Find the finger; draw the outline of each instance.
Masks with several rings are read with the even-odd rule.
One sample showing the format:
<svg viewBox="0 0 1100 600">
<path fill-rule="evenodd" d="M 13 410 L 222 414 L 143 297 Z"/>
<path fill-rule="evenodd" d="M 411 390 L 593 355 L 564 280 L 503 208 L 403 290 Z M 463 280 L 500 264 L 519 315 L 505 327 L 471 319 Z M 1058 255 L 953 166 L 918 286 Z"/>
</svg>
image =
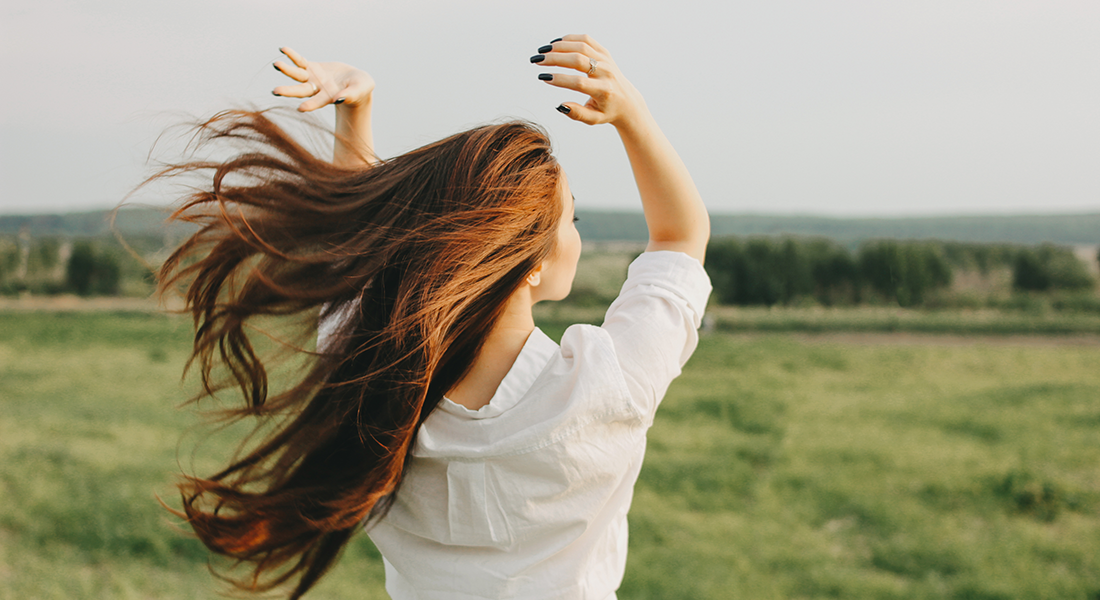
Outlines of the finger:
<svg viewBox="0 0 1100 600">
<path fill-rule="evenodd" d="M 319 95 L 313 97 L 299 105 L 297 109 L 300 112 L 310 112 L 324 107 L 332 102 L 332 97 L 327 95 L 323 96 Z"/>
<path fill-rule="evenodd" d="M 590 46 L 582 42 L 559 41 L 549 45 L 551 53 L 577 53 L 589 56 L 597 56 L 596 50 Z M 541 50 L 548 46 L 543 46 Z"/>
<path fill-rule="evenodd" d="M 361 83 L 352 83 L 347 85 L 336 93 L 332 94 L 332 98 L 342 102 L 342 99 L 353 98 L 361 98 L 367 96 L 367 86 Z"/>
<path fill-rule="evenodd" d="M 279 50 L 294 62 L 294 64 L 303 69 L 307 69 L 309 64 L 306 59 L 289 47 L 284 47 Z"/>
<path fill-rule="evenodd" d="M 586 34 L 572 34 L 563 36 L 562 40 L 568 42 L 579 42 L 587 45 L 606 56 L 608 55 L 607 50 L 594 39 L 590 36 Z"/>
<path fill-rule="evenodd" d="M 593 125 L 602 123 L 606 121 L 604 115 L 600 112 L 574 102 L 566 102 L 557 107 L 558 111 L 564 114 L 572 120 L 582 122 L 589 125 Z"/>
<path fill-rule="evenodd" d="M 539 79 L 553 86 L 577 91 L 591 96 L 598 93 L 603 89 L 601 84 L 596 80 L 583 76 L 564 74 L 539 74 Z"/>
<path fill-rule="evenodd" d="M 308 80 L 308 71 L 282 61 L 277 61 L 273 63 L 274 68 L 289 77 L 297 81 L 304 82 Z"/>
<path fill-rule="evenodd" d="M 342 95 L 333 95 L 324 90 L 322 90 L 298 106 L 298 110 L 301 112 L 308 112 L 322 108 L 333 102 L 334 98 L 343 97 Z"/>
<path fill-rule="evenodd" d="M 323 91 L 312 99 L 315 101 L 324 99 L 324 106 L 329 103 L 336 104 L 341 104 L 349 97 L 356 97 L 357 92 L 354 85 L 348 85 L 334 93 Z M 309 111 L 321 106 L 313 107 L 311 102 Z"/>
<path fill-rule="evenodd" d="M 553 52 L 545 55 L 540 62 L 540 66 L 551 66 L 568 68 L 587 73 L 591 66 L 591 58 L 579 53 L 563 53 Z"/>
<path fill-rule="evenodd" d="M 306 82 L 297 85 L 276 87 L 273 92 L 278 95 L 288 97 L 304 98 L 313 96 L 318 93 L 319 89 L 314 83 Z"/>
</svg>

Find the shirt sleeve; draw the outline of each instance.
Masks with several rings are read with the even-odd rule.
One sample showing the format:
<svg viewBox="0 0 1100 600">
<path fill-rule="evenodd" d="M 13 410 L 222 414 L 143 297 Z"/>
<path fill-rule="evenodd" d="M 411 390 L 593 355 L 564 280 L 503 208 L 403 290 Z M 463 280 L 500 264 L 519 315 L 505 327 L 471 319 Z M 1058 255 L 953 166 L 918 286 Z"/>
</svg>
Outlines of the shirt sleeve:
<svg viewBox="0 0 1100 600">
<path fill-rule="evenodd" d="M 652 418 L 671 381 L 677 376 L 697 345 L 699 328 L 711 288 L 709 277 L 699 261 L 681 252 L 659 251 L 642 253 L 629 267 L 627 279 L 618 297 L 609 307 L 602 327 L 610 336 L 632 400 L 648 419 Z"/>
</svg>

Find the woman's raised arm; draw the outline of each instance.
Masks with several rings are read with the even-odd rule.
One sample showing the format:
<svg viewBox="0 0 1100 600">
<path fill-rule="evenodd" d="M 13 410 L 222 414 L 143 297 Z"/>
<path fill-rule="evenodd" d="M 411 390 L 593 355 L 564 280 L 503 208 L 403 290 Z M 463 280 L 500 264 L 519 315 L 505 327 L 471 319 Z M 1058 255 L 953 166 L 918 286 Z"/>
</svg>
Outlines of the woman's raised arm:
<svg viewBox="0 0 1100 600">
<path fill-rule="evenodd" d="M 299 83 L 295 85 L 279 86 L 273 90 L 273 95 L 307 99 L 299 105 L 298 110 L 304 112 L 316 110 L 331 103 L 336 105 L 335 141 L 333 163 L 341 167 L 368 166 L 379 162 L 373 150 L 373 135 L 371 121 L 373 94 L 375 82 L 369 74 L 344 63 L 334 62 L 310 62 L 287 46 L 280 49 L 294 64 L 276 61 L 273 67 Z"/>
<path fill-rule="evenodd" d="M 587 35 L 569 35 L 540 48 L 531 61 L 540 65 L 570 68 L 583 74 L 540 74 L 538 78 L 552 85 L 581 92 L 590 97 L 585 104 L 565 102 L 557 109 L 573 119 L 591 125 L 609 122 L 616 128 L 629 158 L 642 201 L 649 233 L 648 251 L 671 250 L 683 252 L 703 262 L 710 233 L 709 217 L 697 189 L 684 164 L 651 115 L 641 95 L 619 71 L 607 50 Z"/>
</svg>

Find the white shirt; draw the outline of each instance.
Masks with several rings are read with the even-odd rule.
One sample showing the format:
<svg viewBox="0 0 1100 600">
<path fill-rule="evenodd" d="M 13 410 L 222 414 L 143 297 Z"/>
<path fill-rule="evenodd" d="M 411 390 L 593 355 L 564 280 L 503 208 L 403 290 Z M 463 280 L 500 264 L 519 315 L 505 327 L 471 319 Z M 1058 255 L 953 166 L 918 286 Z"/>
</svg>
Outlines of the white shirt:
<svg viewBox="0 0 1100 600">
<path fill-rule="evenodd" d="M 368 532 L 384 558 L 387 590 L 394 600 L 417 599 L 614 599 L 624 573 L 627 547 L 627 514 L 645 450 L 645 436 L 661 398 L 696 346 L 698 329 L 710 290 L 710 281 L 698 260 L 677 252 L 646 252 L 630 265 L 627 280 L 601 327 L 575 324 L 564 333 L 560 347 L 536 328 L 488 404 L 475 412 L 445 398 L 423 424 L 411 454 L 409 468 L 388 514 Z"/>
</svg>

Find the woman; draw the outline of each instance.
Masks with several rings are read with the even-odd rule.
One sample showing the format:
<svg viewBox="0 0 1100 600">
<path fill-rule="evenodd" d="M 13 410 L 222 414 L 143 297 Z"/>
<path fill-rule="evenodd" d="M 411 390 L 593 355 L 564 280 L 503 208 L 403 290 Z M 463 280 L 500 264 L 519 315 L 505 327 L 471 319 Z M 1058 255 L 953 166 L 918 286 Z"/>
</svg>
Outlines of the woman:
<svg viewBox="0 0 1100 600">
<path fill-rule="evenodd" d="M 174 216 L 202 225 L 161 268 L 161 290 L 182 282 L 197 327 L 192 360 L 201 370 L 205 396 L 236 386 L 247 402 L 230 417 L 257 417 L 262 441 L 241 451 L 226 469 L 208 478 L 188 477 L 182 485 L 183 514 L 207 547 L 251 566 L 239 587 L 261 591 L 292 581 L 292 598 L 300 597 L 324 574 L 354 532 L 364 525 L 385 558 L 387 590 L 395 598 L 614 598 L 625 567 L 626 517 L 657 403 L 692 351 L 710 286 L 702 264 L 709 233 L 709 220 L 690 175 L 634 90 L 604 48 L 586 35 L 569 35 L 540 48 L 530 62 L 568 70 L 537 79 L 590 97 L 585 104 L 566 102 L 556 109 L 576 122 L 614 125 L 631 161 L 651 236 L 646 252 L 631 265 L 627 281 L 601 327 L 577 325 L 565 332 L 560 347 L 534 326 L 531 306 L 567 296 L 581 251 L 568 183 L 540 129 L 520 121 L 476 128 L 384 162 L 374 158 L 370 121 L 374 83 L 368 74 L 340 63 L 311 63 L 289 49 L 275 67 L 298 83 L 274 89 L 277 96 L 305 98 L 298 110 L 306 112 L 336 103 L 336 146 L 331 164 L 306 152 L 263 113 L 225 112 L 202 125 L 205 142 L 239 142 L 249 146 L 229 160 L 176 165 L 162 175 L 213 170 L 213 177 Z M 278 343 L 308 357 L 301 372 L 279 390 L 268 390 L 270 359 L 260 357 L 252 324 L 268 317 L 303 317 L 299 338 Z M 320 323 L 316 353 L 303 350 L 317 327 Z"/>
</svg>

